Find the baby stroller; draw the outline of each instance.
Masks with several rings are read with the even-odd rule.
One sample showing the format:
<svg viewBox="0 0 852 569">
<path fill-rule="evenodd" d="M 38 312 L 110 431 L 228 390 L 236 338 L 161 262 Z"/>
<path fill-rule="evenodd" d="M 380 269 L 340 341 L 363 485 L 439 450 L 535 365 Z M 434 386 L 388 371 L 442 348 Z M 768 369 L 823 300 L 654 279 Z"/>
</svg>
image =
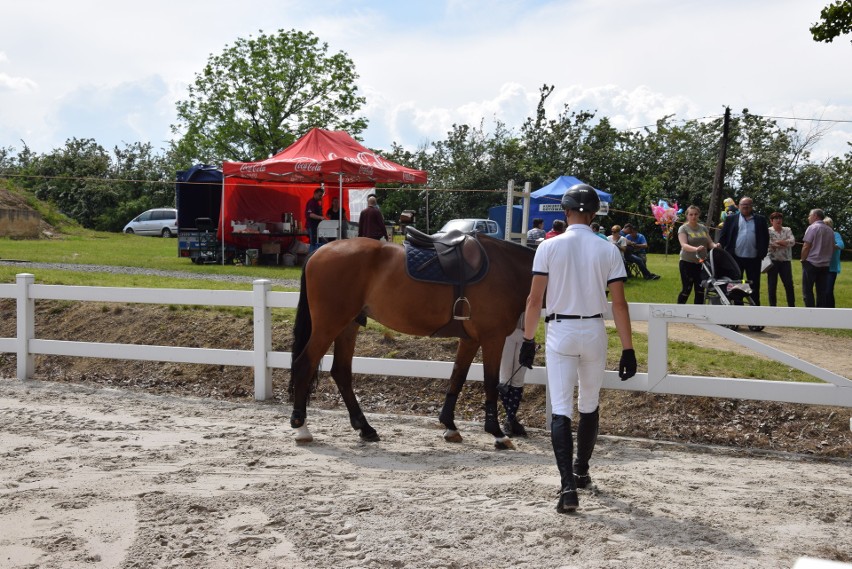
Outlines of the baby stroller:
<svg viewBox="0 0 852 569">
<path fill-rule="evenodd" d="M 735 260 L 728 252 L 721 248 L 715 248 L 710 250 L 707 256 L 702 262 L 703 270 L 708 277 L 701 282 L 704 293 L 705 304 L 720 305 L 745 305 L 754 306 L 755 304 L 751 297 L 752 289 L 749 281 L 744 281 L 739 267 Z M 749 331 L 763 331 L 764 326 L 749 326 Z M 740 325 L 725 325 L 732 330 L 738 330 Z"/>
</svg>

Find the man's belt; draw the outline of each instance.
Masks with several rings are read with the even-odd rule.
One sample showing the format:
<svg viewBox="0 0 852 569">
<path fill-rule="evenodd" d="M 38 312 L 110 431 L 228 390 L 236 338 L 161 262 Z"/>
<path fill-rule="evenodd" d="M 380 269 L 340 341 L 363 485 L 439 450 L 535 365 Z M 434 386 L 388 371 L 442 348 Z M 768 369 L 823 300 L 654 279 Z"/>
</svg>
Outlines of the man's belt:
<svg viewBox="0 0 852 569">
<path fill-rule="evenodd" d="M 601 318 L 604 316 L 600 313 L 591 316 L 575 315 L 551 314 L 545 317 L 545 322 L 564 320 L 585 319 L 594 319 Z"/>
</svg>

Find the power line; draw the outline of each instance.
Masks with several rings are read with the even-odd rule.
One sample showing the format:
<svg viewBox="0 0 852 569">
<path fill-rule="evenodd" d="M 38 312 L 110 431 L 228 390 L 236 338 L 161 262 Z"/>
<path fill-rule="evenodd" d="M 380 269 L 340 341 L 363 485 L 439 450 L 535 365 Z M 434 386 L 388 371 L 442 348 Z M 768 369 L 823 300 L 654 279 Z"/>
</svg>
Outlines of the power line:
<svg viewBox="0 0 852 569">
<path fill-rule="evenodd" d="M 768 115 L 762 115 L 750 113 L 750 116 L 768 119 L 777 119 L 801 121 L 814 122 L 823 122 L 841 124 L 845 124 L 852 123 L 852 120 L 840 119 L 809 118 L 799 117 L 780 116 Z M 682 122 L 680 123 L 710 119 L 720 118 L 724 115 L 710 115 L 701 117 L 686 119 L 672 119 L 673 122 Z M 657 126 L 657 123 L 650 124 L 636 127 L 630 127 L 623 130 L 638 130 Z M 743 114 L 736 114 L 742 118 Z"/>
<path fill-rule="evenodd" d="M 845 123 L 852 123 L 852 120 L 829 119 L 815 118 L 786 117 L 784 116 L 758 115 L 752 115 L 762 118 L 782 119 L 789 120 L 795 120 L 815 122 Z"/>
</svg>

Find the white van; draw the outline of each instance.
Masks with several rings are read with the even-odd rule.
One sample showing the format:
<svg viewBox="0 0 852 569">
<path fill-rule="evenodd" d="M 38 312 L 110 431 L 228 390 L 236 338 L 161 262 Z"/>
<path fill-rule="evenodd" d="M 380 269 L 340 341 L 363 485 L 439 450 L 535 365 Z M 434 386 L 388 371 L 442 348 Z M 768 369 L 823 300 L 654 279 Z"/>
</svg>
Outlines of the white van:
<svg viewBox="0 0 852 569">
<path fill-rule="evenodd" d="M 155 208 L 147 211 L 141 214 L 128 223 L 123 229 L 124 233 L 132 234 L 168 237 L 176 237 L 178 233 L 177 228 L 177 210 L 173 208 Z"/>
</svg>

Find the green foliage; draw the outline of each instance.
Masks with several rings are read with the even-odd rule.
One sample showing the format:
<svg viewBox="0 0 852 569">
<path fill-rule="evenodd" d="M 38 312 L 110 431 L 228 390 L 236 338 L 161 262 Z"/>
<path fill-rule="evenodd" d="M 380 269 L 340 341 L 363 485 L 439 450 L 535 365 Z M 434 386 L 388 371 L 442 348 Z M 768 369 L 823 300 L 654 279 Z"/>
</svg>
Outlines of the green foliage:
<svg viewBox="0 0 852 569">
<path fill-rule="evenodd" d="M 264 159 L 288 146 L 310 129 L 316 127 L 345 130 L 355 137 L 367 127 L 366 118 L 355 116 L 366 100 L 357 93 L 356 81 L 358 77 L 353 61 L 343 52 L 328 54 L 328 46 L 311 33 L 280 30 L 274 34 L 240 39 L 217 55 L 212 55 L 189 89 L 188 98 L 177 103 L 178 122 L 172 130 L 183 137 L 173 150 L 189 162 L 219 163 L 224 159 L 246 161 Z"/>
<path fill-rule="evenodd" d="M 458 189 L 462 191 L 434 193 L 430 203 L 430 219 L 434 227 L 438 228 L 450 219 L 458 217 L 487 217 L 488 208 L 505 202 L 505 188 L 508 180 L 516 176 L 512 161 L 505 158 L 513 151 L 505 146 L 510 144 L 510 134 L 502 123 L 497 122 L 492 132 L 487 132 L 482 122 L 477 128 L 466 125 L 454 125 L 446 140 L 435 143 L 429 159 L 430 185 L 440 188 Z"/>
<path fill-rule="evenodd" d="M 86 228 L 119 232 L 126 222 L 146 209 L 174 206 L 174 173 L 176 168 L 168 156 L 157 155 L 151 145 L 139 143 L 126 144 L 124 148 L 115 147 L 111 155 L 93 139 L 72 139 L 63 147 L 43 155 L 32 153 L 27 147 L 14 158 L 7 158 L 7 172 L 15 174 L 21 185 L 30 191 L 38 199 L 51 204 L 63 214 Z"/>
<path fill-rule="evenodd" d="M 820 15 L 820 21 L 814 24 L 810 28 L 814 41 L 831 43 L 836 37 L 852 32 L 852 0 L 837 0 L 822 9 Z"/>
</svg>

